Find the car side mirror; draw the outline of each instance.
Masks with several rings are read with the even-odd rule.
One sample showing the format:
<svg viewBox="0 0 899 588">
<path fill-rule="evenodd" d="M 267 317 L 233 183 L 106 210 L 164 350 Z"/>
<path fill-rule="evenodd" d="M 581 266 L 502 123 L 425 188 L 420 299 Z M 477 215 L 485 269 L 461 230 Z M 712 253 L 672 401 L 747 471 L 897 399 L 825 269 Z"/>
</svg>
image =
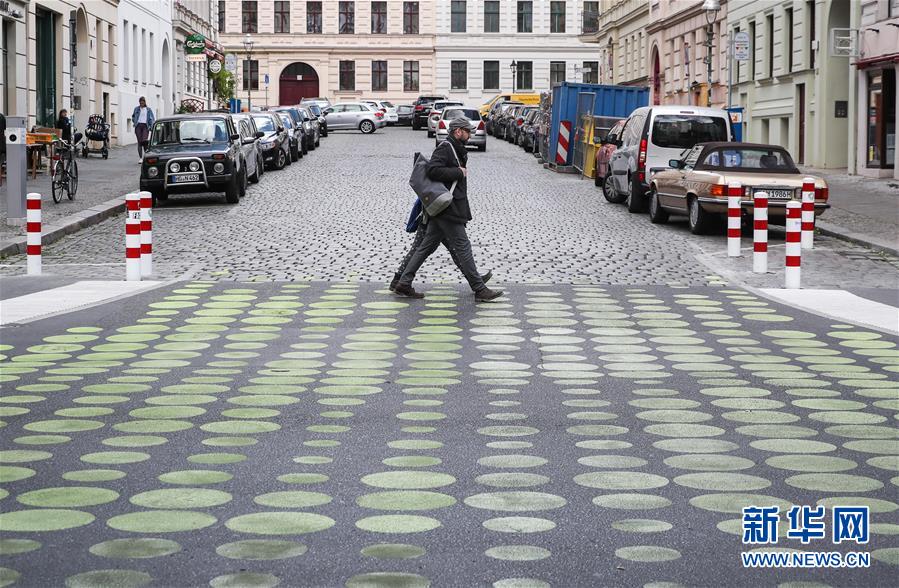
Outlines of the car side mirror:
<svg viewBox="0 0 899 588">
<path fill-rule="evenodd" d="M 230 137 L 231 141 L 235 141 L 240 140 L 241 136 L 237 133 L 233 133 L 235 134 L 231 134 Z"/>
<path fill-rule="evenodd" d="M 255 143 L 257 139 L 254 137 L 250 138 L 245 138 L 241 141 L 243 145 Z"/>
<path fill-rule="evenodd" d="M 669 167 L 673 168 L 674 169 L 682 169 L 683 166 L 682 161 L 675 159 L 671 159 L 668 163 Z"/>
<path fill-rule="evenodd" d="M 255 136 L 257 138 L 261 138 L 265 136 L 264 132 L 260 131 L 256 131 Z"/>
<path fill-rule="evenodd" d="M 278 132 L 285 132 L 285 128 L 283 126 L 279 126 L 278 128 Z"/>
</svg>

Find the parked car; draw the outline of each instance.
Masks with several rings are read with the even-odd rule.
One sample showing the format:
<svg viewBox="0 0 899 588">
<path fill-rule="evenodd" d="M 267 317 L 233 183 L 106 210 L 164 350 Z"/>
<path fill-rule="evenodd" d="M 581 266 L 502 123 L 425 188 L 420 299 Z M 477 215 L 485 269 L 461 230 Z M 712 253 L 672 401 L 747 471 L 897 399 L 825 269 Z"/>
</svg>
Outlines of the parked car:
<svg viewBox="0 0 899 588">
<path fill-rule="evenodd" d="M 203 113 L 165 117 L 156 120 L 152 129 L 150 143 L 143 157 L 139 184 L 141 189 L 151 192 L 154 203 L 167 200 L 171 194 L 195 193 L 222 191 L 228 203 L 237 203 L 246 192 L 248 177 L 241 135 L 230 114 Z"/>
<path fill-rule="evenodd" d="M 320 124 L 317 117 L 307 107 L 299 107 L 298 109 L 303 120 L 304 128 L 306 135 L 305 139 L 306 141 L 305 147 L 307 151 L 312 151 L 320 145 L 320 141 L 321 133 Z"/>
<path fill-rule="evenodd" d="M 483 118 L 491 111 L 493 106 L 498 103 L 510 101 L 531 105 L 540 105 L 540 94 L 536 93 L 518 93 L 514 94 L 499 94 L 493 97 L 485 103 L 478 109 Z"/>
<path fill-rule="evenodd" d="M 430 107 L 435 101 L 442 100 L 446 100 L 446 96 L 440 95 L 430 95 L 432 96 L 420 95 L 413 105 L 414 110 L 412 122 L 413 130 L 418 130 L 427 124 L 427 120 L 430 112 Z"/>
<path fill-rule="evenodd" d="M 448 139 L 448 127 L 451 120 L 458 118 L 467 118 L 470 124 L 471 134 L 465 146 L 476 147 L 480 151 L 486 151 L 486 135 L 485 124 L 478 110 L 473 108 L 459 108 L 451 106 L 444 108 L 441 112 L 441 117 L 438 121 L 435 135 L 437 146 L 442 141 Z"/>
<path fill-rule="evenodd" d="M 289 138 L 289 154 L 290 158 L 288 164 L 296 161 L 306 153 L 305 146 L 305 139 L 301 123 L 295 124 L 290 114 L 284 111 L 274 111 L 280 118 Z"/>
<path fill-rule="evenodd" d="M 789 154 L 784 148 L 775 145 L 729 142 L 711 142 L 698 144 L 669 162 L 669 169 L 656 173 L 650 181 L 649 196 L 650 221 L 654 223 L 666 223 L 671 213 L 687 215 L 690 228 L 695 235 L 705 232 L 717 218 L 725 218 L 728 208 L 727 190 L 729 183 L 739 182 L 742 187 L 741 211 L 745 215 L 752 214 L 754 207 L 753 197 L 758 192 L 768 192 L 768 216 L 775 224 L 785 218 L 787 202 L 800 199 L 804 177 L 813 177 L 815 184 L 815 214 L 820 216 L 828 207 L 828 186 L 823 179 L 800 173 Z"/>
<path fill-rule="evenodd" d="M 659 170 L 667 169 L 669 160 L 678 158 L 685 149 L 690 149 L 699 143 L 729 141 L 732 136 L 729 114 L 721 109 L 699 107 L 667 105 L 637 108 L 629 117 L 610 161 L 615 193 L 624 196 L 629 212 L 642 212 L 646 205 L 646 195 L 652 175 Z"/>
<path fill-rule="evenodd" d="M 322 107 L 318 104 L 314 103 L 308 104 L 303 106 L 309 110 L 317 119 L 319 124 L 320 138 L 327 137 L 327 123 L 322 111 Z"/>
<path fill-rule="evenodd" d="M 602 139 L 600 145 L 596 150 L 595 163 L 594 183 L 597 187 L 601 187 L 605 198 L 610 202 L 615 203 L 623 202 L 624 197 L 618 194 L 613 188 L 610 167 L 610 162 L 612 155 L 617 148 L 617 142 L 621 136 L 626 120 L 622 119 L 613 125 L 606 135 Z"/>
<path fill-rule="evenodd" d="M 396 124 L 398 120 L 396 108 L 391 102 L 378 100 L 364 100 L 362 101 L 380 110 L 384 113 L 386 122 L 387 122 L 388 126 Z"/>
<path fill-rule="evenodd" d="M 324 97 L 303 97 L 300 102 L 301 105 L 305 106 L 313 104 L 318 105 L 322 109 L 326 108 L 331 106 L 331 102 L 328 98 Z"/>
<path fill-rule="evenodd" d="M 242 149 L 244 152 L 244 159 L 247 164 L 248 177 L 249 183 L 258 183 L 261 179 L 264 173 L 264 163 L 262 151 L 260 144 L 260 139 L 264 134 L 257 129 L 254 119 L 249 114 L 243 113 L 236 113 L 231 116 L 241 136 Z"/>
<path fill-rule="evenodd" d="M 362 102 L 336 103 L 323 111 L 326 117 L 329 130 L 340 130 L 357 129 L 366 134 L 374 133 L 378 129 L 386 125 L 383 113 Z"/>
<path fill-rule="evenodd" d="M 515 116 L 508 121 L 507 126 L 506 141 L 517 144 L 520 131 L 525 119 L 529 114 L 538 108 L 535 106 L 524 105 L 526 106 L 521 107 Z"/>
<path fill-rule="evenodd" d="M 540 113 L 539 108 L 534 108 L 526 115 L 518 136 L 517 144 L 527 152 L 535 152 L 537 143 L 536 140 L 536 134 L 537 130 L 536 121 Z"/>
<path fill-rule="evenodd" d="M 253 112 L 252 116 L 258 130 L 264 134 L 260 139 L 260 147 L 262 151 L 264 164 L 274 169 L 283 169 L 290 161 L 290 138 L 279 115 L 271 112 Z"/>
<path fill-rule="evenodd" d="M 505 102 L 499 102 L 495 103 L 487 117 L 486 124 L 487 133 L 496 137 L 496 122 L 501 118 L 505 111 L 513 106 L 523 104 L 520 102 L 509 101 Z"/>
<path fill-rule="evenodd" d="M 281 113 L 288 113 L 293 121 L 294 133 L 298 128 L 302 136 L 301 140 L 296 143 L 300 146 L 307 144 L 307 127 L 303 124 L 304 118 L 300 106 L 292 107 L 288 107 L 281 106 L 271 110 Z M 298 158 L 300 158 L 308 152 L 308 149 L 297 148 L 297 158 L 293 158 L 294 162 Z"/>
<path fill-rule="evenodd" d="M 509 124 L 516 120 L 525 107 L 525 105 L 514 105 L 502 112 L 495 122 L 494 132 L 494 136 L 501 139 L 507 140 L 511 130 Z"/>
<path fill-rule="evenodd" d="M 397 114 L 398 118 L 397 123 L 398 126 L 411 126 L 414 112 L 414 105 L 398 105 L 397 108 Z"/>
<path fill-rule="evenodd" d="M 437 122 L 440 118 L 441 111 L 448 106 L 461 106 L 464 104 L 459 101 L 435 101 L 430 108 L 427 121 L 427 135 L 429 138 L 433 138 L 436 132 Z"/>
</svg>

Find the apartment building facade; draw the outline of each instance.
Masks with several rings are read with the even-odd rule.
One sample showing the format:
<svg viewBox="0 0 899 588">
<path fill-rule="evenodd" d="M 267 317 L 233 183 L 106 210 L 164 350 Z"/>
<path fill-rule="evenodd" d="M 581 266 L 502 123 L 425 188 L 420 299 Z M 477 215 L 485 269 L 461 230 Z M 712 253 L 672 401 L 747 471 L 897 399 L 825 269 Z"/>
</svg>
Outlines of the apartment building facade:
<svg viewBox="0 0 899 588">
<path fill-rule="evenodd" d="M 218 45 L 218 29 L 223 24 L 218 0 L 174 0 L 172 18 L 174 81 L 175 87 L 174 96 L 170 99 L 175 110 L 185 106 L 192 108 L 200 105 L 213 106 L 213 87 L 207 74 L 207 63 L 202 61 L 188 61 L 185 47 L 188 37 L 195 35 L 203 35 L 210 53 L 214 53 Z M 238 6 L 241 2 L 229 0 L 228 4 Z M 220 59 L 224 56 L 216 54 Z"/>
<path fill-rule="evenodd" d="M 648 35 L 646 29 L 649 24 L 649 12 L 650 4 L 645 0 L 602 0 L 597 3 L 596 32 L 582 34 L 582 41 L 598 44 L 598 74 L 596 78 L 599 83 L 608 84 L 645 86 L 649 84 L 651 73 L 649 67 Z"/>
</svg>

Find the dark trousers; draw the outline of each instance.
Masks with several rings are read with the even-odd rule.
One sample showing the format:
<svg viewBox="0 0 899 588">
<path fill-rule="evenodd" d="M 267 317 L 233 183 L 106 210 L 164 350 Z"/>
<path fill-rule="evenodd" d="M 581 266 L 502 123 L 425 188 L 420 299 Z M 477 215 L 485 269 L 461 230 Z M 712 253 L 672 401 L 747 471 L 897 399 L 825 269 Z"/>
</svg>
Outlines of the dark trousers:
<svg viewBox="0 0 899 588">
<path fill-rule="evenodd" d="M 399 283 L 407 286 L 411 284 L 424 261 L 443 243 L 450 253 L 454 261 L 464 275 L 472 290 L 476 292 L 486 287 L 477 269 L 474 259 L 470 241 L 466 232 L 464 223 L 453 222 L 436 217 L 429 219 L 423 236 L 419 242 L 418 233 L 416 239 L 417 245 L 404 260 L 402 273 Z"/>
<path fill-rule="evenodd" d="M 149 132 L 148 126 L 144 123 L 139 123 L 135 125 L 135 132 L 139 157 L 143 157 L 143 153 L 146 149 L 148 144 Z"/>
<path fill-rule="evenodd" d="M 405 256 L 402 260 L 397 271 L 397 275 L 401 276 L 404 272 L 410 260 L 423 240 L 427 230 L 427 224 L 424 222 L 419 222 L 413 241 Z M 461 272 L 461 267 L 454 251 L 450 246 L 447 241 L 442 241 L 443 245 L 449 252 L 454 263 Z"/>
</svg>

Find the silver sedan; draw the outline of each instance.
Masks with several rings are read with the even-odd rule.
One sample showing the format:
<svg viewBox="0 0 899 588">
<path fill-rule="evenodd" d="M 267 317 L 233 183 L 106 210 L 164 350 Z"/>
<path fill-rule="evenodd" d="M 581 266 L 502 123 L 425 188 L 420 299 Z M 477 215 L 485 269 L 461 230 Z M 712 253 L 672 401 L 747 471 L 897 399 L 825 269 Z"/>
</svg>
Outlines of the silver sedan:
<svg viewBox="0 0 899 588">
<path fill-rule="evenodd" d="M 485 123 L 477 109 L 462 107 L 447 107 L 442 112 L 436 124 L 436 145 L 448 138 L 448 130 L 449 124 L 453 119 L 462 117 L 468 120 L 471 131 L 467 146 L 476 147 L 480 151 L 486 151 L 487 145 Z"/>
</svg>

